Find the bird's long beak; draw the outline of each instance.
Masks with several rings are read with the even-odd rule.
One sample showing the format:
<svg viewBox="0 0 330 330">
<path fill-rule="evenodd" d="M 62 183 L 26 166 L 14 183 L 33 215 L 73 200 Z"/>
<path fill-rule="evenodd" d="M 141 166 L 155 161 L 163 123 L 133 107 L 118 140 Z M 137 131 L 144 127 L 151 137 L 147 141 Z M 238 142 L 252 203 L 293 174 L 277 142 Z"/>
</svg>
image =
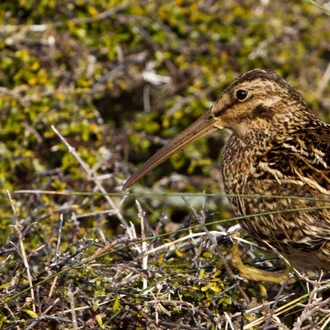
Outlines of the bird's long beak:
<svg viewBox="0 0 330 330">
<path fill-rule="evenodd" d="M 222 128 L 216 117 L 215 118 L 212 114 L 210 110 L 197 120 L 162 148 L 154 155 L 142 165 L 142 167 L 133 174 L 126 182 L 123 187 L 123 189 L 127 189 L 153 169 L 173 155 L 195 141 L 202 137 L 207 135 L 216 130 Z"/>
</svg>

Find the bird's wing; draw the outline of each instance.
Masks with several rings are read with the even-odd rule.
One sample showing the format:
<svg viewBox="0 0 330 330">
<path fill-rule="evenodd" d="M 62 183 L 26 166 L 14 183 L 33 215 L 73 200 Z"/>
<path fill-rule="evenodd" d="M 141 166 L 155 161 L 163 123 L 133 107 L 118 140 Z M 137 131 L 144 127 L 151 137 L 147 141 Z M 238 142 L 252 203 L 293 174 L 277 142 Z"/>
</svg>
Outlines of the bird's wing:
<svg viewBox="0 0 330 330">
<path fill-rule="evenodd" d="M 276 181 L 281 184 L 290 183 L 300 185 L 304 191 L 312 188 L 313 193 L 311 195 L 330 195 L 330 126 L 325 125 L 311 128 L 300 132 L 296 132 L 279 143 L 274 143 L 271 148 L 257 159 L 255 164 L 256 172 L 254 179 Z"/>
</svg>

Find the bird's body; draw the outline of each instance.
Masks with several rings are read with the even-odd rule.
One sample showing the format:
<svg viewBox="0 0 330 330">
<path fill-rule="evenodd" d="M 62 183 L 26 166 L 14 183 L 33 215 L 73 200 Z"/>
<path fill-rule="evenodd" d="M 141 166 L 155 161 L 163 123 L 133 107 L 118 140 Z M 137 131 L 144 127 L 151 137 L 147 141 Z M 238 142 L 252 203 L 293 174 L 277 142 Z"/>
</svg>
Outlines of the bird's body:
<svg viewBox="0 0 330 330">
<path fill-rule="evenodd" d="M 265 213 L 257 217 L 249 217 L 239 222 L 257 242 L 266 242 L 275 248 L 286 257 L 297 270 L 316 269 L 330 270 L 330 207 L 330 172 L 330 153 L 322 152 L 326 145 L 330 151 L 330 126 L 315 129 L 314 125 L 296 131 L 290 131 L 278 141 L 272 139 L 268 142 L 253 147 L 250 142 L 245 143 L 234 135 L 229 140 L 223 153 L 222 171 L 224 179 L 225 191 L 230 196 L 237 194 L 237 197 L 228 197 L 236 215 L 241 216 Z"/>
<path fill-rule="evenodd" d="M 263 245 L 269 245 L 275 248 L 287 258 L 291 264 L 299 270 L 319 270 L 330 271 L 330 125 L 318 119 L 308 107 L 300 94 L 275 73 L 267 70 L 255 69 L 237 78 L 222 94 L 211 109 L 200 119 L 193 124 L 150 159 L 125 185 L 128 186 L 183 147 L 216 129 L 229 128 L 233 133 L 224 147 L 221 165 L 225 190 L 236 216 L 247 216 L 239 222 L 256 241 Z"/>
</svg>

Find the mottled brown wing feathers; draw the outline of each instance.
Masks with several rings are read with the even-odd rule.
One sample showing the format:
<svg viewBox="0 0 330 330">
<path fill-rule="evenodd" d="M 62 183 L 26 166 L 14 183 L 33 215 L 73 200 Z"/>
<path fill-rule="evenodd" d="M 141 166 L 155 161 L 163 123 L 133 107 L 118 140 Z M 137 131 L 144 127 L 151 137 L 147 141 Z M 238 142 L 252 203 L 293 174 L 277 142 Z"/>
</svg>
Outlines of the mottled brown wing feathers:
<svg viewBox="0 0 330 330">
<path fill-rule="evenodd" d="M 265 154 L 257 159 L 255 164 L 256 170 L 256 176 L 260 179 L 273 180 L 277 183 L 292 181 L 296 181 L 297 186 L 306 185 L 322 194 L 330 195 L 330 125 L 313 127 L 296 132 L 278 143 L 274 143 Z"/>
</svg>

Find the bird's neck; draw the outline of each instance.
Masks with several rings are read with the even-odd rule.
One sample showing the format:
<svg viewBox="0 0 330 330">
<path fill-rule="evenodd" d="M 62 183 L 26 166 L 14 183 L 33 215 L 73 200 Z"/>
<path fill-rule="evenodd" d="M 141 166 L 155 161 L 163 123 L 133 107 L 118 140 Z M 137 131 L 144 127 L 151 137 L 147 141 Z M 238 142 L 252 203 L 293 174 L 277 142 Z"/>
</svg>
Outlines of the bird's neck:
<svg viewBox="0 0 330 330">
<path fill-rule="evenodd" d="M 253 163 L 253 158 L 256 152 L 251 153 L 252 150 L 255 150 L 254 146 L 248 145 L 247 141 L 239 138 L 233 134 L 229 139 L 225 146 L 223 150 L 221 166 L 222 173 L 223 177 L 225 192 L 228 194 L 237 194 L 242 193 L 238 189 L 243 186 L 244 178 L 248 175 L 248 171 L 250 167 Z"/>
</svg>

